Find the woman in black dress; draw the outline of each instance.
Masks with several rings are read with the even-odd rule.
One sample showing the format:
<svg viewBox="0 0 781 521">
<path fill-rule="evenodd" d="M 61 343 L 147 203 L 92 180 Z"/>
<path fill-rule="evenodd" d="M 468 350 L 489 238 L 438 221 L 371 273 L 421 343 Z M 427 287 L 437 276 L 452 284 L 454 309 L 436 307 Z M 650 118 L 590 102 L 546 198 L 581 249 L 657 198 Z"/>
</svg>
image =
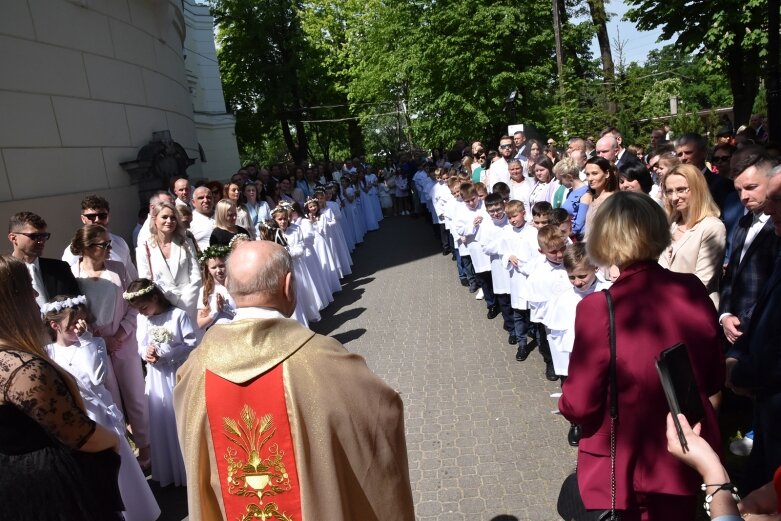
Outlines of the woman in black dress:
<svg viewBox="0 0 781 521">
<path fill-rule="evenodd" d="M 238 234 L 242 234 L 250 238 L 250 233 L 243 227 L 236 225 L 238 214 L 236 205 L 232 200 L 224 199 L 217 203 L 215 210 L 215 227 L 212 232 L 210 239 L 210 245 L 230 245 L 231 240 Z"/>
<path fill-rule="evenodd" d="M 29 519 L 58 521 L 119 519 L 118 511 L 123 510 L 115 478 L 119 467 L 118 440 L 116 434 L 98 425 L 87 416 L 75 383 L 68 373 L 53 364 L 43 349 L 46 340 L 29 273 L 24 263 L 9 256 L 1 256 L 0 261 L 0 470 L 0 520 L 17 520 Z M 109 473 L 97 476 L 97 471 L 108 467 Z"/>
</svg>

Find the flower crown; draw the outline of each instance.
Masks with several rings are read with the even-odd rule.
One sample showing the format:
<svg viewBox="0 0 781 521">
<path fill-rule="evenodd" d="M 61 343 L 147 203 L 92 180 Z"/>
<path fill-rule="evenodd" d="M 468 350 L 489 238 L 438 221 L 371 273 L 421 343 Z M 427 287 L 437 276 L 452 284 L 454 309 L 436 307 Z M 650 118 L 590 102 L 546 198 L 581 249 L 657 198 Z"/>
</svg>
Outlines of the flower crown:
<svg viewBox="0 0 781 521">
<path fill-rule="evenodd" d="M 54 311 L 59 312 L 66 308 L 74 308 L 80 305 L 86 305 L 87 300 L 85 295 L 80 295 L 75 297 L 66 299 L 62 301 L 57 301 L 44 303 L 41 307 L 41 312 L 44 314 Z"/>
<path fill-rule="evenodd" d="M 157 286 L 153 283 L 148 286 L 137 291 L 133 292 L 123 292 L 123 298 L 129 301 L 149 293 Z"/>
<path fill-rule="evenodd" d="M 318 199 L 314 197 L 309 197 L 305 202 L 305 206 L 308 206 L 310 203 L 319 204 L 319 203 Z"/>
<path fill-rule="evenodd" d="M 230 252 L 232 246 L 218 245 L 213 245 L 208 247 L 202 251 L 198 258 L 199 265 L 203 265 L 210 259 L 216 258 L 227 257 Z M 233 244 L 233 238 L 230 243 Z M 243 234 L 237 234 L 240 235 L 245 235 Z"/>
<path fill-rule="evenodd" d="M 252 239 L 246 234 L 239 233 L 234 235 L 229 242 L 228 247 L 228 253 L 240 242 L 245 240 L 248 241 Z"/>
</svg>

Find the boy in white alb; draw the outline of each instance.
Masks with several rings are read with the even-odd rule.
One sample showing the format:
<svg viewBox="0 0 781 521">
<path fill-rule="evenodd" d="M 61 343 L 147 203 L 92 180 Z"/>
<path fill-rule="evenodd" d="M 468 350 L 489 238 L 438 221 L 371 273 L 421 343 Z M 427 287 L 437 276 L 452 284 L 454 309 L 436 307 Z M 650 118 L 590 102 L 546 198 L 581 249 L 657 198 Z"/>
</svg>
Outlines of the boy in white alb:
<svg viewBox="0 0 781 521">
<path fill-rule="evenodd" d="M 432 215 L 432 222 L 438 227 L 438 231 L 444 256 L 452 251 L 451 239 L 448 232 L 449 224 L 445 218 L 445 208 L 449 200 L 452 196 L 448 188 L 447 183 L 448 175 L 447 170 L 443 169 L 437 168 L 435 172 L 435 181 L 430 184 L 427 195 Z"/>
<path fill-rule="evenodd" d="M 454 221 L 461 206 L 463 206 L 459 189 L 461 182 L 456 176 L 448 179 L 446 184 L 450 195 L 444 207 L 443 213 L 446 226 L 455 256 L 458 275 L 462 285 L 469 288 L 470 293 L 476 292 L 478 287 L 470 256 L 464 240 L 456 233 Z"/>
<path fill-rule="evenodd" d="M 586 296 L 594 292 L 609 288 L 612 284 L 599 278 L 599 269 L 587 256 L 585 243 L 581 242 L 568 246 L 564 253 L 563 262 L 571 287 L 552 301 L 546 314 L 545 323 L 548 329 L 548 336 L 555 371 L 562 383 L 567 379 L 569 359 L 574 344 L 575 334 L 574 329 L 577 305 Z M 568 441 L 571 446 L 577 446 L 580 438 L 580 429 L 578 425 L 572 424 L 568 434 Z"/>
<path fill-rule="evenodd" d="M 490 261 L 493 292 L 503 318 L 503 328 L 508 334 L 512 335 L 514 331 L 514 325 L 511 305 L 509 272 L 505 268 L 503 261 L 503 256 L 505 252 L 505 236 L 511 232 L 511 226 L 505 213 L 505 206 L 502 197 L 499 193 L 492 193 L 484 199 L 485 208 L 491 218 L 483 222 L 477 235 L 477 240 L 485 254 L 489 255 Z"/>
<path fill-rule="evenodd" d="M 522 202 L 517 200 L 512 200 L 504 207 L 511 227 L 509 232 L 505 237 L 504 252 L 502 260 L 503 266 L 508 272 L 510 280 L 510 293 L 513 318 L 513 330 L 510 334 L 508 341 L 510 345 L 518 344 L 518 349 L 515 360 L 522 361 L 528 357 L 527 342 L 527 334 L 529 330 L 529 311 L 527 302 L 521 295 L 527 282 L 530 271 L 542 255 L 538 252 L 537 237 L 537 229 L 526 222 L 525 208 Z"/>
<path fill-rule="evenodd" d="M 531 271 L 525 290 L 522 295 L 528 302 L 530 310 L 530 320 L 537 324 L 538 340 L 540 352 L 546 365 L 545 376 L 549 381 L 558 381 L 552 361 L 545 323 L 551 302 L 570 287 L 569 279 L 563 265 L 563 256 L 567 243 L 567 239 L 555 225 L 546 225 L 539 230 L 537 235 L 539 250 L 545 257 L 545 261 L 537 263 L 536 267 Z"/>
<path fill-rule="evenodd" d="M 493 320 L 500 312 L 493 291 L 490 257 L 484 253 L 477 239 L 477 235 L 483 221 L 490 219 L 472 183 L 467 182 L 460 185 L 460 192 L 464 204 L 460 206 L 454 223 L 456 232 L 464 240 L 470 256 L 479 288 L 482 289 L 485 302 L 488 309 L 487 318 Z"/>
</svg>

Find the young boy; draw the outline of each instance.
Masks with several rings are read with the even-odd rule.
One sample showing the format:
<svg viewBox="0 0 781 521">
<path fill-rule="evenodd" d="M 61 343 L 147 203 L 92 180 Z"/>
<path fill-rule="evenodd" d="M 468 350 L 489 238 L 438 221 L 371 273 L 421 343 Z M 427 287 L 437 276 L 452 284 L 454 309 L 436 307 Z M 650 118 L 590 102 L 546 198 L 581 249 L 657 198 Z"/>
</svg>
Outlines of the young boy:
<svg viewBox="0 0 781 521">
<path fill-rule="evenodd" d="M 496 317 L 500 311 L 493 292 L 490 257 L 483 252 L 480 244 L 477 239 L 477 235 L 484 220 L 490 219 L 480 198 L 475 187 L 472 183 L 463 183 L 460 187 L 460 192 L 463 204 L 459 209 L 455 222 L 455 230 L 458 236 L 462 237 L 469 252 L 478 286 L 482 291 L 485 302 L 488 309 L 487 318 L 492 319 Z"/>
<path fill-rule="evenodd" d="M 545 376 L 550 382 L 558 380 L 552 361 L 545 324 L 546 316 L 550 307 L 550 303 L 570 286 L 566 271 L 563 265 L 563 257 L 566 246 L 567 239 L 555 225 L 546 225 L 539 230 L 537 237 L 540 252 L 545 258 L 544 262 L 539 262 L 531 272 L 523 295 L 528 302 L 530 310 L 530 320 L 536 327 L 536 335 L 541 355 L 546 365 Z"/>
<path fill-rule="evenodd" d="M 530 221 L 536 229 L 540 229 L 544 226 L 550 224 L 551 215 L 553 210 L 551 204 L 545 201 L 541 201 L 534 204 L 531 209 L 532 219 Z"/>
<path fill-rule="evenodd" d="M 572 232 L 572 222 L 570 214 L 562 208 L 556 208 L 552 210 L 550 224 L 553 224 L 559 227 L 559 229 L 565 236 L 569 238 L 571 242 L 575 242 L 575 238 Z"/>
<path fill-rule="evenodd" d="M 493 185 L 492 189 L 492 193 L 499 194 L 503 202 L 506 203 L 510 200 L 510 187 L 506 183 L 502 182 L 498 182 Z"/>
<path fill-rule="evenodd" d="M 456 233 L 454 221 L 458 212 L 458 208 L 463 205 L 459 188 L 461 183 L 457 176 L 448 179 L 446 185 L 448 188 L 450 196 L 443 210 L 444 221 L 450 234 L 450 239 L 453 244 L 453 251 L 456 257 L 456 264 L 460 281 L 463 286 L 468 286 L 470 293 L 474 293 L 478 291 L 478 286 L 469 253 L 465 243 L 460 236 Z"/>
<path fill-rule="evenodd" d="M 512 228 L 505 213 L 505 205 L 499 193 L 492 193 L 486 197 L 484 204 L 490 220 L 483 222 L 477 236 L 477 240 L 481 246 L 483 252 L 490 256 L 490 266 L 493 292 L 498 306 L 503 318 L 503 326 L 506 332 L 511 335 L 514 333 L 514 327 L 510 297 L 510 277 L 502 260 L 505 249 L 504 242 L 505 236 Z"/>
<path fill-rule="evenodd" d="M 574 342 L 575 334 L 574 330 L 577 304 L 587 295 L 610 287 L 611 283 L 601 280 L 598 276 L 599 268 L 591 261 L 586 252 L 585 242 L 569 245 L 564 253 L 563 262 L 571 287 L 558 296 L 551 304 L 545 318 L 545 323 L 548 329 L 548 336 L 555 373 L 559 376 L 563 385 L 568 373 L 568 365 Z M 580 430 L 579 426 L 572 424 L 568 436 L 568 441 L 571 446 L 577 446 L 580 435 Z"/>
<path fill-rule="evenodd" d="M 527 335 L 529 331 L 529 312 L 528 305 L 521 295 L 527 282 L 527 276 L 539 255 L 537 241 L 537 229 L 526 222 L 525 209 L 523 203 L 516 200 L 512 200 L 507 203 L 505 209 L 511 229 L 505 238 L 505 253 L 502 259 L 504 268 L 508 271 L 510 279 L 510 296 L 513 319 L 513 330 L 510 334 L 508 341 L 510 345 L 518 344 L 518 349 L 515 360 L 522 361 L 528 356 L 527 345 Z"/>
</svg>

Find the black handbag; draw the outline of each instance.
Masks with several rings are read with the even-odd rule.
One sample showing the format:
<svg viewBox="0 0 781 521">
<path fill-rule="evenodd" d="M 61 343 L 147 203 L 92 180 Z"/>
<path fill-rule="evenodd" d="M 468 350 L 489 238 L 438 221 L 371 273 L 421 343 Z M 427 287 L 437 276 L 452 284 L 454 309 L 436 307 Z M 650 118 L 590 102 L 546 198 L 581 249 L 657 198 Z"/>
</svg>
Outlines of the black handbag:
<svg viewBox="0 0 781 521">
<path fill-rule="evenodd" d="M 577 482 L 577 469 L 566 478 L 561 487 L 557 503 L 557 511 L 564 521 L 616 521 L 620 519 L 615 507 L 616 501 L 615 459 L 616 453 L 616 426 L 618 419 L 618 396 L 616 370 L 615 318 L 612 297 L 608 289 L 603 290 L 606 298 L 609 316 L 609 337 L 610 351 L 609 374 L 609 406 L 611 427 L 610 429 L 611 489 L 611 508 L 603 510 L 587 510 L 584 505 Z"/>
</svg>

